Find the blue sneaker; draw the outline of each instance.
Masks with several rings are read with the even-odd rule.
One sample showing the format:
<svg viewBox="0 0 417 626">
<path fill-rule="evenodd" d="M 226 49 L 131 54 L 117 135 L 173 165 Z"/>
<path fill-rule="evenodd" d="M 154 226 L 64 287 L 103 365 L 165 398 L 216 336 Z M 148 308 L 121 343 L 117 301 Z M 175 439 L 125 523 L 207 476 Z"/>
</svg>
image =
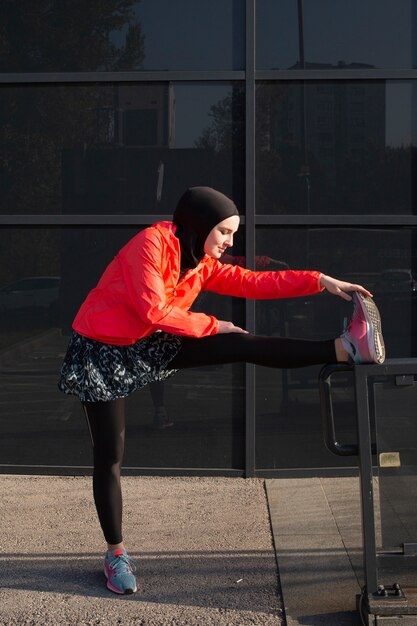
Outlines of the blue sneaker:
<svg viewBox="0 0 417 626">
<path fill-rule="evenodd" d="M 105 553 L 104 566 L 104 573 L 107 579 L 107 587 L 112 591 L 119 594 L 131 594 L 135 593 L 137 589 L 136 578 L 134 574 L 136 567 L 134 563 L 127 554 L 126 549 L 116 549 L 116 550 Z"/>
</svg>

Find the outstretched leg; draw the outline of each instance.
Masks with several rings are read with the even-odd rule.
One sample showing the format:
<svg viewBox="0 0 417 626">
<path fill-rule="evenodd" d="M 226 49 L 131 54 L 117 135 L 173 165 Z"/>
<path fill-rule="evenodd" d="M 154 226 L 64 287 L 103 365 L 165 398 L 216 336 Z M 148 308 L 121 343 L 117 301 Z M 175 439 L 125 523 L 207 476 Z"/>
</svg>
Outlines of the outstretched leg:
<svg viewBox="0 0 417 626">
<path fill-rule="evenodd" d="M 176 357 L 171 361 L 170 366 L 176 369 L 239 362 L 246 362 L 276 368 L 291 368 L 335 362 L 339 359 L 336 353 L 335 340 L 315 341 L 275 337 L 267 337 L 241 333 L 228 333 L 199 338 L 183 337 L 182 346 Z"/>
<path fill-rule="evenodd" d="M 171 362 L 171 366 L 178 369 L 208 365 L 242 362 L 277 368 L 292 368 L 345 361 L 351 361 L 357 363 L 384 363 L 385 351 L 379 312 L 373 300 L 358 292 L 352 294 L 354 309 L 348 329 L 339 337 L 335 339 L 314 341 L 310 340 L 275 337 L 258 336 L 247 333 L 224 333 L 201 338 L 183 337 L 182 346 L 178 354 Z"/>
</svg>

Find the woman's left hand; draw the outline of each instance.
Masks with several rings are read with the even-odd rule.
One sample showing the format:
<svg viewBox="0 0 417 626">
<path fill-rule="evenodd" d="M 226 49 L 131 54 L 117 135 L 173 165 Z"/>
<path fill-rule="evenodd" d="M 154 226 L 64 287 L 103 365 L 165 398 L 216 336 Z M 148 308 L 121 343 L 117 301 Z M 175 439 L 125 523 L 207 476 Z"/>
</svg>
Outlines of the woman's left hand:
<svg viewBox="0 0 417 626">
<path fill-rule="evenodd" d="M 349 301 L 353 298 L 347 292 L 358 291 L 369 297 L 373 297 L 371 293 L 367 289 L 360 285 L 351 283 L 333 278 L 327 275 L 322 274 L 320 278 L 320 285 L 328 291 L 333 294 L 339 296 L 345 300 Z"/>
</svg>

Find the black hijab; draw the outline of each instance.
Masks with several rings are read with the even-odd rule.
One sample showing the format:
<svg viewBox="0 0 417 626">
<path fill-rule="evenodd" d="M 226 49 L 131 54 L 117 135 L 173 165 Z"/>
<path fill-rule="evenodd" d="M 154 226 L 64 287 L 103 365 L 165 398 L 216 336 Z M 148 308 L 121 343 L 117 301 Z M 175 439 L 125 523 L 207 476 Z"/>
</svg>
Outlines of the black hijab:
<svg viewBox="0 0 417 626">
<path fill-rule="evenodd" d="M 177 227 L 175 235 L 179 239 L 181 248 L 181 274 L 190 269 L 196 267 L 204 255 L 204 243 L 211 230 L 220 222 L 232 216 L 239 214 L 234 202 L 222 193 L 209 187 L 191 187 L 181 197 L 178 203 L 173 216 L 173 222 Z"/>
</svg>

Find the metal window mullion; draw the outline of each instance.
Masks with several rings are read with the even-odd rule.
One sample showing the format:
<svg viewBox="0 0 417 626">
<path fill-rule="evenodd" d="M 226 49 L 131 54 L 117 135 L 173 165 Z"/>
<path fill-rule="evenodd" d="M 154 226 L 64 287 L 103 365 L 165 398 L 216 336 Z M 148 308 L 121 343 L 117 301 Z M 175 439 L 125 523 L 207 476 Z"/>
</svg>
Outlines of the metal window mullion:
<svg viewBox="0 0 417 626">
<path fill-rule="evenodd" d="M 300 215 L 252 215 L 248 212 L 249 222 L 245 216 L 241 216 L 241 225 L 245 225 L 252 230 L 247 241 L 247 252 L 248 264 L 253 268 L 254 234 L 255 226 L 307 227 L 342 228 L 407 227 L 417 227 L 417 215 Z M 0 226 L 10 225 L 47 226 L 56 226 L 77 225 L 82 226 L 95 225 L 104 226 L 119 225 L 138 226 L 171 219 L 173 214 L 63 214 L 6 214 L 0 215 Z M 253 195 L 253 190 L 249 193 Z"/>
<path fill-rule="evenodd" d="M 273 81 L 328 80 L 410 80 L 417 78 L 417 69 L 356 69 L 352 70 L 328 69 L 299 69 L 297 70 L 258 70 L 255 74 L 256 80 Z"/>
<path fill-rule="evenodd" d="M 246 237 L 245 246 L 246 266 L 250 269 L 255 268 L 255 6 L 256 0 L 246 0 L 246 71 L 245 96 L 246 100 L 245 115 L 245 176 L 246 184 L 245 193 L 246 215 Z M 255 365 L 246 363 L 246 393 L 245 402 L 246 406 L 245 451 L 245 477 L 253 477 L 255 473 Z M 246 299 L 246 329 L 252 334 L 255 330 L 255 301 Z"/>
<path fill-rule="evenodd" d="M 183 71 L 167 70 L 165 71 L 141 71 L 119 72 L 63 72 L 17 73 L 0 73 L 0 84 L 46 84 L 51 83 L 55 84 L 66 83 L 102 83 L 151 82 L 182 81 L 235 81 L 244 80 L 245 76 L 245 72 L 241 70 L 201 71 Z"/>
<path fill-rule="evenodd" d="M 0 226 L 95 226 L 128 226 L 139 227 L 143 225 L 148 225 L 160 221 L 170 221 L 172 218 L 172 213 L 168 214 L 150 214 L 122 215 L 106 214 L 102 215 L 98 214 L 85 215 L 77 214 L 32 214 L 26 215 L 22 214 L 0 215 Z M 240 222 L 245 225 L 245 218 L 243 215 Z"/>
<path fill-rule="evenodd" d="M 340 227 L 383 226 L 417 226 L 417 215 L 383 214 L 342 214 L 338 215 L 330 214 L 316 214 L 318 215 L 305 214 L 265 215 L 259 214 L 255 216 L 255 222 L 257 225 L 282 226 L 320 226 L 329 227 L 336 226 Z"/>
<path fill-rule="evenodd" d="M 173 215 L 161 214 L 138 214 L 134 215 L 94 214 L 87 215 L 77 214 L 37 214 L 29 215 L 19 214 L 13 215 L 0 215 L 0 226 L 81 226 L 134 226 L 147 225 L 158 221 L 171 220 Z"/>
</svg>

